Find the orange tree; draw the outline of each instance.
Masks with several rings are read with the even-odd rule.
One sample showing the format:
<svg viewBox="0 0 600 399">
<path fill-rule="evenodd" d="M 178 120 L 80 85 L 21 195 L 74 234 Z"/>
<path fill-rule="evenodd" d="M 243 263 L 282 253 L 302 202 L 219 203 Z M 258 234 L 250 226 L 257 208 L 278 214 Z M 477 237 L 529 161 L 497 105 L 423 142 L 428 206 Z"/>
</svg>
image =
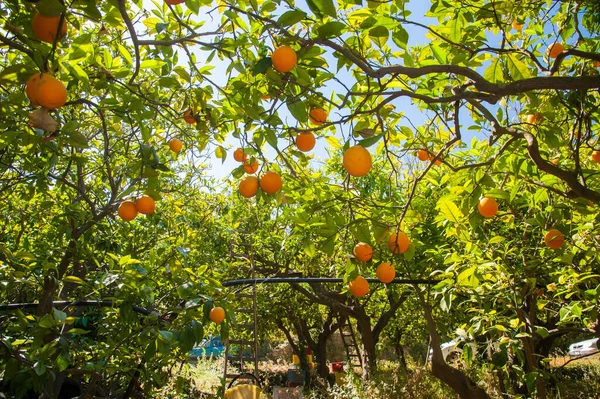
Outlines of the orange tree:
<svg viewBox="0 0 600 399">
<path fill-rule="evenodd" d="M 563 257 L 557 282 L 571 282 L 570 291 L 555 291 L 571 307 L 572 291 L 593 271 L 596 236 L 567 230 L 564 216 L 593 232 L 598 211 L 579 208 L 600 204 L 597 155 L 598 147 L 599 25 L 597 1 L 561 2 L 549 7 L 546 2 L 432 2 L 428 10 L 408 1 L 380 2 L 309 0 L 305 9 L 291 2 L 231 1 L 152 2 L 39 0 L 36 4 L 5 0 L 0 31 L 1 133 L 0 140 L 5 231 L 3 269 L 11 290 L 2 291 L 7 300 L 24 291 L 24 300 L 40 300 L 30 338 L 37 336 L 36 345 L 56 345 L 64 335 L 55 338 L 47 331 L 65 323 L 52 305 L 57 298 L 79 299 L 68 284 L 75 284 L 83 253 L 103 253 L 101 245 L 114 245 L 107 228 L 123 233 L 129 228 L 113 224 L 119 202 L 146 194 L 157 200 L 169 190 L 168 175 L 181 184 L 180 174 L 169 175 L 172 138 L 181 139 L 190 171 L 198 173 L 207 147 L 220 159 L 227 159 L 226 140 L 238 141 L 252 159 L 258 161 L 258 177 L 271 170 L 283 175 L 283 189 L 267 196 L 259 189 L 259 201 L 289 199 L 290 207 L 280 213 L 297 227 L 296 241 L 308 255 L 322 252 L 333 259 L 350 252 L 358 240 L 385 248 L 388 233 L 403 229 L 413 243 L 399 259 L 412 260 L 417 254 L 428 260 L 418 271 L 425 274 L 460 248 L 468 259 L 476 242 L 489 244 L 467 217 L 483 195 L 494 196 L 527 202 L 548 198 L 550 206 L 533 206 L 518 228 L 535 219 L 536 234 L 556 226 L 567 238 L 563 249 L 585 249 L 584 272 L 579 257 Z M 433 196 L 442 187 L 457 198 L 437 202 L 439 233 L 449 242 L 425 241 L 411 228 L 421 196 Z M 298 133 L 310 130 L 320 143 L 327 142 L 331 160 L 320 173 L 307 172 L 312 153 L 297 151 L 293 141 Z M 341 157 L 347 149 L 365 158 L 357 143 L 377 154 L 373 168 Z M 453 370 L 438 367 L 440 350 L 434 350 L 434 372 L 451 385 L 464 380 Z M 57 353 L 39 353 L 35 346 L 30 361 L 42 380 L 49 375 L 38 360 L 58 360 Z M 440 349 L 433 318 L 427 317 L 435 348 Z M 352 262 L 342 273 L 349 277 L 363 271 Z M 541 382 L 534 366 L 522 379 Z M 188 180 L 172 193 L 198 184 L 196 180 Z M 10 363 L 29 364 L 16 353 Z M 243 165 L 232 172 L 237 180 L 244 172 Z M 413 156 L 419 149 L 426 151 L 418 163 Z M 112 267 L 106 255 L 100 269 Z M 95 296 L 90 286 L 80 294 Z M 131 222 L 136 226 L 147 221 L 141 217 Z M 309 227 L 319 238 L 303 234 Z M 343 250 L 335 244 L 344 236 Z M 512 192 L 531 195 L 523 199 Z"/>
</svg>

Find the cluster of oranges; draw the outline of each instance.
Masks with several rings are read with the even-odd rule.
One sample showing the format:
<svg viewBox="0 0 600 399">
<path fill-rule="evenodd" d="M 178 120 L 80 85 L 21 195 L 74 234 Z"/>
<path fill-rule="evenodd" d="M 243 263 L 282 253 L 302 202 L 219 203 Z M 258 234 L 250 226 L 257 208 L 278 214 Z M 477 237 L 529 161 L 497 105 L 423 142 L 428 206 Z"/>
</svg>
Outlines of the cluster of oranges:
<svg viewBox="0 0 600 399">
<path fill-rule="evenodd" d="M 241 195 L 247 198 L 250 198 L 256 195 L 259 186 L 265 192 L 269 194 L 276 194 L 282 187 L 283 182 L 280 175 L 274 171 L 267 171 L 259 178 L 255 176 L 248 176 L 239 183 L 239 191 Z M 239 148 L 234 151 L 234 159 L 238 162 L 242 162 L 246 173 L 252 175 L 258 170 L 258 162 L 254 159 L 248 159 L 247 155 L 242 148 Z"/>
<path fill-rule="evenodd" d="M 440 165 L 441 163 L 441 156 L 436 157 L 436 156 L 425 149 L 419 149 L 417 152 L 417 156 L 420 161 L 434 161 L 434 165 Z"/>
<path fill-rule="evenodd" d="M 65 85 L 60 81 L 48 73 L 36 73 L 27 80 L 25 89 L 26 95 L 34 106 L 40 106 L 46 109 L 51 110 L 62 107 L 66 103 L 67 97 L 67 91 Z M 67 33 L 67 21 L 59 16 L 47 16 L 37 12 L 32 19 L 32 28 L 35 36 L 41 41 L 52 44 L 62 39 Z"/>
<path fill-rule="evenodd" d="M 393 254 L 401 254 L 407 251 L 410 245 L 410 239 L 403 231 L 397 231 L 390 236 L 388 242 L 388 247 Z M 363 297 L 369 293 L 369 285 L 367 280 L 364 276 L 359 276 L 348 283 L 349 292 L 356 297 Z M 383 262 L 376 268 L 376 276 L 379 281 L 385 284 L 388 284 L 393 281 L 396 275 L 395 269 L 389 262 Z M 368 243 L 360 242 L 353 248 L 353 253 L 356 260 L 363 262 L 368 262 L 372 259 L 373 251 L 372 247 Z"/>
<path fill-rule="evenodd" d="M 154 212 L 155 208 L 155 202 L 153 198 L 147 195 L 144 195 L 134 201 L 127 200 L 122 202 L 119 206 L 118 210 L 118 214 L 123 220 L 128 221 L 135 219 L 138 213 L 145 214 L 150 214 Z"/>
</svg>

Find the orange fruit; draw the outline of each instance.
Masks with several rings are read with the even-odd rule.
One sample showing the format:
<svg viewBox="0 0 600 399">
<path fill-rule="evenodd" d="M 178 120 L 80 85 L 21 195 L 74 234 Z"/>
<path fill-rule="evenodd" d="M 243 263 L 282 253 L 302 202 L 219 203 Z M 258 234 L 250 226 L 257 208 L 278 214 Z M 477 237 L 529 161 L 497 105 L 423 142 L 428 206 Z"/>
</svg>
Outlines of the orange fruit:
<svg viewBox="0 0 600 399">
<path fill-rule="evenodd" d="M 243 165 L 243 167 L 246 172 L 246 173 L 251 174 L 255 173 L 258 169 L 258 162 L 255 160 L 246 160 Z"/>
<path fill-rule="evenodd" d="M 600 163 L 600 151 L 596 150 L 595 151 L 594 150 L 590 156 L 590 159 L 595 162 L 598 163 Z"/>
<path fill-rule="evenodd" d="M 285 73 L 291 71 L 295 66 L 297 62 L 297 56 L 295 51 L 290 47 L 286 45 L 279 47 L 273 51 L 271 58 L 273 67 L 279 72 Z"/>
<path fill-rule="evenodd" d="M 53 44 L 58 32 L 58 40 L 61 40 L 67 33 L 67 24 L 64 18 L 59 31 L 60 16 L 45 16 L 37 12 L 32 20 L 32 26 L 35 36 L 41 41 Z"/>
<path fill-rule="evenodd" d="M 488 218 L 493 217 L 497 213 L 498 209 L 498 205 L 495 199 L 487 197 L 483 197 L 479 202 L 477 206 L 479 213 L 483 216 Z"/>
<path fill-rule="evenodd" d="M 307 152 L 313 149 L 316 143 L 316 140 L 314 134 L 310 132 L 305 132 L 297 135 L 296 140 L 296 145 L 299 150 L 303 152 Z"/>
<path fill-rule="evenodd" d="M 181 150 L 183 145 L 180 139 L 173 139 L 169 142 L 169 146 L 172 152 L 179 153 Z"/>
<path fill-rule="evenodd" d="M 247 198 L 253 197 L 257 192 L 259 184 L 259 179 L 255 176 L 248 176 L 242 180 L 239 184 L 239 191 L 241 195 Z"/>
<path fill-rule="evenodd" d="M 600 61 L 595 61 L 593 65 L 595 68 L 599 68 L 600 66 Z"/>
<path fill-rule="evenodd" d="M 309 113 L 309 119 L 312 124 L 317 126 L 321 125 L 326 122 L 328 115 L 326 111 L 321 108 L 313 108 Z"/>
<path fill-rule="evenodd" d="M 544 239 L 545 244 L 549 247 L 553 249 L 557 249 L 561 247 L 563 245 L 565 241 L 564 236 L 559 230 L 555 229 L 551 229 L 545 234 Z"/>
<path fill-rule="evenodd" d="M 224 321 L 225 317 L 225 312 L 223 308 L 221 307 L 216 307 L 212 308 L 209 314 L 209 319 L 215 323 L 219 324 L 220 323 Z"/>
<path fill-rule="evenodd" d="M 410 244 L 410 240 L 405 233 L 401 231 L 397 233 L 393 233 L 390 237 L 388 246 L 391 251 L 395 254 L 400 254 L 406 252 L 408 249 Z"/>
<path fill-rule="evenodd" d="M 36 98 L 35 91 L 37 84 L 41 78 L 42 77 L 47 74 L 40 73 L 36 73 L 29 78 L 26 84 L 26 94 L 29 99 L 34 106 L 38 106 L 39 105 Z"/>
<path fill-rule="evenodd" d="M 351 294 L 357 297 L 362 297 L 369 293 L 369 286 L 367 281 L 363 276 L 359 276 L 352 281 L 348 283 L 348 287 Z"/>
<path fill-rule="evenodd" d="M 122 219 L 126 221 L 130 221 L 134 219 L 137 215 L 138 214 L 138 210 L 134 202 L 130 201 L 124 201 L 119 205 L 118 210 L 118 214 Z"/>
<path fill-rule="evenodd" d="M 189 124 L 194 124 L 196 123 L 196 119 L 191 109 L 189 109 L 185 111 L 183 115 L 184 119 L 185 122 Z"/>
<path fill-rule="evenodd" d="M 426 161 L 430 159 L 430 155 L 428 151 L 424 149 L 419 149 L 417 152 L 417 156 L 420 161 Z"/>
<path fill-rule="evenodd" d="M 43 74 L 35 86 L 34 96 L 37 103 L 41 106 L 48 109 L 53 109 L 62 107 L 65 103 L 67 99 L 67 90 L 63 83 L 49 74 Z"/>
<path fill-rule="evenodd" d="M 354 248 L 353 252 L 356 259 L 362 262 L 368 262 L 372 257 L 373 251 L 370 245 L 366 243 L 362 242 L 359 242 Z"/>
<path fill-rule="evenodd" d="M 142 196 L 135 201 L 135 204 L 139 212 L 143 214 L 149 214 L 155 211 L 155 202 L 153 198 L 149 196 L 145 195 Z"/>
<path fill-rule="evenodd" d="M 179 4 L 184 3 L 185 0 L 165 0 L 165 4 L 166 3 L 170 5 L 175 5 Z"/>
<path fill-rule="evenodd" d="M 234 151 L 233 156 L 235 161 L 240 162 L 245 162 L 247 159 L 247 154 L 245 154 L 242 148 L 238 148 Z"/>
<path fill-rule="evenodd" d="M 442 156 L 440 155 L 438 155 L 434 162 L 433 160 L 434 165 L 438 166 L 439 165 L 442 163 L 441 158 L 442 160 Z M 432 154 L 430 157 L 430 158 L 432 161 L 435 157 L 436 156 Z"/>
<path fill-rule="evenodd" d="M 517 20 L 513 20 L 512 25 L 513 28 L 518 31 L 522 30 L 523 26 L 523 24 L 519 24 Z"/>
<path fill-rule="evenodd" d="M 262 190 L 269 194 L 274 194 L 280 190 L 282 186 L 282 180 L 280 176 L 277 172 L 271 171 L 267 171 L 260 179 L 259 184 Z"/>
<path fill-rule="evenodd" d="M 529 114 L 527 117 L 527 122 L 531 124 L 536 124 L 540 123 L 543 119 L 543 117 L 541 114 L 537 113 L 533 114 Z"/>
<path fill-rule="evenodd" d="M 376 271 L 376 275 L 379 280 L 383 283 L 387 284 L 394 280 L 396 273 L 394 267 L 389 263 L 382 263 L 377 267 Z"/>
<path fill-rule="evenodd" d="M 366 175 L 371 169 L 372 161 L 370 153 L 363 147 L 359 145 L 356 145 L 347 149 L 343 156 L 343 166 L 348 173 L 352 176 L 359 177 Z"/>
<path fill-rule="evenodd" d="M 562 44 L 558 42 L 556 42 L 548 46 L 548 57 L 553 59 L 563 52 L 564 48 Z"/>
</svg>

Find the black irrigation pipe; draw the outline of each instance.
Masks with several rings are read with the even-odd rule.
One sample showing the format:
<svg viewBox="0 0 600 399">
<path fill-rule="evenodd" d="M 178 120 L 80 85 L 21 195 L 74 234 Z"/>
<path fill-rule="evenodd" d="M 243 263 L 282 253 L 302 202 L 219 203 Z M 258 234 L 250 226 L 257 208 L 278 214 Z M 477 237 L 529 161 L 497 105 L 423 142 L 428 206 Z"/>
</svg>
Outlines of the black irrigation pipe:
<svg viewBox="0 0 600 399">
<path fill-rule="evenodd" d="M 98 307 L 116 307 L 114 301 L 85 301 L 54 301 L 53 304 L 54 307 L 67 307 L 71 306 L 84 307 L 89 307 L 93 306 Z M 9 304 L 0 304 L 0 311 L 12 311 L 22 309 L 33 309 L 38 307 L 40 303 L 13 303 Z M 137 306 L 131 305 L 132 309 L 137 312 L 146 315 L 151 315 L 154 313 L 151 311 Z"/>
<path fill-rule="evenodd" d="M 314 277 L 280 278 L 275 277 L 271 278 L 265 278 L 243 279 L 225 281 L 221 284 L 225 287 L 237 286 L 238 285 L 273 283 L 339 283 L 344 282 L 344 278 Z M 392 284 L 418 284 L 433 285 L 439 283 L 441 280 L 417 279 L 395 279 L 389 283 Z M 376 278 L 365 278 L 370 283 L 382 283 Z"/>
<path fill-rule="evenodd" d="M 274 277 L 272 278 L 263 278 L 245 279 L 229 280 L 222 283 L 223 287 L 229 287 L 241 285 L 287 283 L 339 283 L 344 282 L 344 278 L 314 277 L 291 277 L 281 278 Z M 86 301 L 83 300 L 79 301 L 53 301 L 54 307 L 67 307 L 71 306 L 84 307 L 116 307 L 114 301 Z M 0 304 L 0 311 L 12 311 L 20 309 L 34 309 L 38 307 L 40 303 L 12 303 L 8 304 Z M 395 279 L 388 284 L 420 284 L 431 285 L 439 283 L 441 280 L 417 279 Z M 131 305 L 132 309 L 136 312 L 146 315 L 152 315 L 157 313 L 137 306 Z M 379 279 L 373 278 L 365 278 L 370 283 L 380 283 Z"/>
</svg>

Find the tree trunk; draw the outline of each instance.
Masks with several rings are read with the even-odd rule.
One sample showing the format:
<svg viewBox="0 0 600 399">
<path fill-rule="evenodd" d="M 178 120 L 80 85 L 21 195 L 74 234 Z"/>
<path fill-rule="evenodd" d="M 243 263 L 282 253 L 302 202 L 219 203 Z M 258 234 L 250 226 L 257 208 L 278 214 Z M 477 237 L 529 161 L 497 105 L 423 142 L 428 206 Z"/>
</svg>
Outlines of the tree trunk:
<svg viewBox="0 0 600 399">
<path fill-rule="evenodd" d="M 418 286 L 414 286 L 424 311 L 424 315 L 427 323 L 428 331 L 431 337 L 431 347 L 433 352 L 432 361 L 432 371 L 433 375 L 445 383 L 459 395 L 463 399 L 490 399 L 489 395 L 472 380 L 461 371 L 450 366 L 444 360 L 441 348 L 441 341 L 429 305 L 425 300 Z"/>
<path fill-rule="evenodd" d="M 362 363 L 363 379 L 367 379 L 375 373 L 377 369 L 376 354 L 376 343 L 373 336 L 370 323 L 370 318 L 364 313 L 361 312 L 356 315 L 357 324 L 357 328 L 360 335 L 363 348 L 362 353 Z"/>
</svg>

